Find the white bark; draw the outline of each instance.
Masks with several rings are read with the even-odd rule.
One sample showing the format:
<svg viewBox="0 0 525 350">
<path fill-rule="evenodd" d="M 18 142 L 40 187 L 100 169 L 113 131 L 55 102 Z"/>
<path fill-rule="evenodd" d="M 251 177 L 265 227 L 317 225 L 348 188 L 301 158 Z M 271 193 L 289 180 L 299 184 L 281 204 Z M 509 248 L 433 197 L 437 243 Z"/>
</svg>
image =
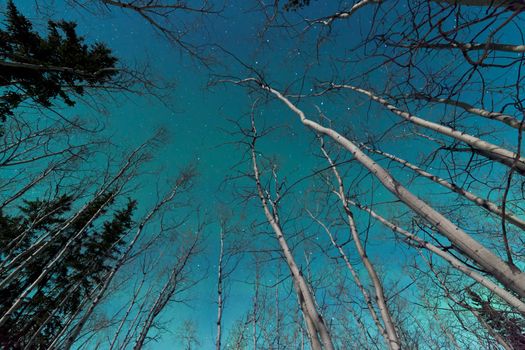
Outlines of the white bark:
<svg viewBox="0 0 525 350">
<path fill-rule="evenodd" d="M 121 180 L 127 176 L 128 181 L 133 175 L 126 175 L 131 167 L 137 163 L 136 155 L 148 144 L 145 142 L 130 153 L 124 164 L 114 176 L 110 180 L 106 181 L 93 197 L 93 198 L 84 205 L 69 218 L 64 223 L 56 232 L 48 232 L 40 237 L 31 246 L 15 257 L 1 269 L 6 270 L 15 265 L 20 260 L 28 256 L 26 259 L 21 261 L 19 265 L 11 271 L 9 275 L 4 278 L 0 283 L 0 288 L 4 287 L 15 277 L 21 272 L 26 265 L 30 262 L 42 251 L 66 230 L 78 217 L 84 213 L 84 210 L 94 203 L 95 200 L 110 190 L 112 186 L 117 186 L 119 192 L 122 188 L 127 180 Z M 93 220 L 96 216 L 95 214 L 86 225 L 74 237 L 68 241 L 68 247 L 73 241 L 80 236 Z M 67 247 L 65 250 L 61 251 L 60 257 L 67 251 Z M 115 192 L 110 199 L 116 197 Z M 103 207 L 96 212 L 101 212 Z M 104 205 L 110 202 L 108 201 Z M 0 324 L 2 324 L 1 319 Z"/>
<path fill-rule="evenodd" d="M 255 287 L 253 300 L 253 304 L 252 325 L 253 332 L 252 341 L 252 346 L 253 350 L 257 350 L 258 331 L 257 328 L 258 324 L 259 294 L 260 273 L 259 270 L 259 262 L 257 259 L 255 262 L 255 280 L 254 287 Z"/>
<path fill-rule="evenodd" d="M 22 188 L 15 193 L 11 196 L 5 199 L 0 205 L 0 209 L 2 209 L 9 204 L 15 200 L 19 198 L 29 190 L 32 188 L 58 168 L 59 165 L 63 165 L 67 160 L 71 159 L 71 157 L 62 163 L 58 163 L 52 164 L 45 169 L 41 174 L 33 179 Z"/>
<path fill-rule="evenodd" d="M 524 315 L 525 315 L 525 304 L 511 293 L 502 288 L 494 283 L 486 277 L 473 270 L 452 255 L 442 250 L 436 246 L 428 242 L 409 232 L 389 221 L 369 208 L 349 200 L 348 203 L 356 207 L 369 213 L 374 218 L 390 229 L 395 233 L 402 235 L 408 239 L 409 244 L 426 249 L 440 257 L 453 267 L 459 271 L 485 287 L 490 291 L 497 295 L 508 304 Z"/>
<path fill-rule="evenodd" d="M 30 285 L 26 287 L 0 319 L 0 326 L 4 324 L 8 319 L 18 308 L 22 302 L 29 294 L 44 278 L 65 255 L 68 251 L 70 246 L 79 239 L 79 237 L 83 234 L 85 230 L 102 211 L 106 205 L 114 199 L 122 187 L 121 187 L 111 195 L 97 211 L 77 233 L 70 239 L 63 246 L 47 264 L 42 269 L 42 271 L 39 275 Z"/>
<path fill-rule="evenodd" d="M 501 207 L 486 199 L 479 197 L 473 193 L 466 190 L 444 179 L 430 173 L 405 160 L 393 155 L 376 149 L 372 149 L 363 145 L 363 147 L 372 152 L 384 156 L 405 166 L 413 170 L 420 175 L 460 195 L 475 204 L 501 217 L 505 217 L 505 220 L 525 231 L 525 221 L 514 214 L 506 210 L 504 215 Z"/>
<path fill-rule="evenodd" d="M 100 74 L 117 72 L 120 70 L 116 68 L 106 68 L 93 72 L 88 72 L 68 67 L 64 67 L 48 65 L 33 64 L 29 63 L 22 62 L 8 61 L 0 60 L 0 67 L 24 69 L 31 70 L 49 72 L 69 73 L 89 77 L 95 77 Z"/>
<path fill-rule="evenodd" d="M 126 311 L 119 324 L 111 342 L 109 346 L 109 350 L 113 350 L 114 346 L 116 345 L 121 332 L 128 318 L 136 303 L 145 281 L 146 277 L 146 274 L 143 270 L 143 275 L 141 279 L 141 281 L 139 285 L 135 290 L 133 294 L 132 298 Z"/>
<path fill-rule="evenodd" d="M 24 350 L 29 350 L 34 348 L 34 343 L 40 334 L 43 328 L 54 316 L 60 309 L 60 307 L 56 307 L 53 310 L 49 315 L 44 322 L 41 323 L 38 329 L 33 332 L 34 333 L 28 342 L 24 347 Z M 62 306 L 76 291 L 80 286 L 80 282 L 78 282 L 70 288 L 63 299 L 62 300 L 59 305 Z"/>
<path fill-rule="evenodd" d="M 270 211 L 268 202 L 260 180 L 260 176 L 257 164 L 256 155 L 254 148 L 255 139 L 254 138 L 251 151 L 252 164 L 258 195 L 260 200 L 266 217 L 275 234 L 290 271 L 293 280 L 297 287 L 299 302 L 303 310 L 306 325 L 307 324 L 312 342 L 312 347 L 316 350 L 320 349 L 317 338 L 319 336 L 326 350 L 334 350 L 334 346 L 332 342 L 331 337 L 322 317 L 317 310 L 315 301 L 308 285 L 295 261 L 295 260 L 285 238 L 284 234 L 280 225 L 278 216 L 273 206 L 274 212 Z M 256 139 L 256 130 L 252 121 L 252 127 Z M 316 332 L 312 334 L 313 329 L 311 329 L 312 324 Z"/>
<path fill-rule="evenodd" d="M 525 125 L 522 125 L 521 121 L 514 117 L 503 113 L 490 111 L 480 108 L 476 107 L 465 102 L 453 99 L 442 98 L 438 98 L 422 95 L 417 95 L 413 98 L 425 100 L 431 102 L 436 102 L 445 104 L 450 105 L 461 108 L 466 111 L 470 113 L 475 114 L 488 119 L 495 120 L 499 121 L 508 125 L 516 129 L 525 130 Z M 525 52 L 525 45 L 516 46 L 510 45 L 515 49 L 520 51 L 513 51 L 515 52 Z"/>
<path fill-rule="evenodd" d="M 464 51 L 483 51 L 486 53 L 490 51 L 498 51 L 516 53 L 525 53 L 525 45 L 520 45 L 500 43 L 486 42 L 488 43 L 440 43 L 422 42 L 418 42 L 412 45 L 400 45 L 392 44 L 393 46 L 404 47 L 408 47 L 412 49 L 417 49 L 421 48 L 430 49 L 443 50 L 458 49 Z"/>
<path fill-rule="evenodd" d="M 224 230 L 221 226 L 220 235 L 220 248 L 218 266 L 217 296 L 217 319 L 216 324 L 217 328 L 216 343 L 216 350 L 220 350 L 221 348 L 222 313 L 223 311 L 223 298 L 222 294 L 223 292 L 223 265 L 224 243 Z"/>
<path fill-rule="evenodd" d="M 324 148 L 323 144 L 321 144 L 321 150 L 331 167 L 337 181 L 338 189 L 334 191 L 339 198 L 341 202 L 346 214 L 351 235 L 358 253 L 372 283 L 376 294 L 376 300 L 386 331 L 386 341 L 389 348 L 393 350 L 399 350 L 401 345 L 393 320 L 386 302 L 382 283 L 373 265 L 368 257 L 365 249 L 361 242 L 353 217 L 353 214 L 349 208 L 343 181 L 338 171 L 336 166 Z M 338 246 L 340 253 L 345 255 L 341 247 Z M 332 244 L 336 243 L 331 236 Z"/>
<path fill-rule="evenodd" d="M 144 310 L 147 303 L 147 297 L 144 297 L 142 302 L 136 313 L 134 318 L 128 328 L 124 337 L 121 346 L 120 344 L 120 349 L 126 349 L 128 345 L 133 340 L 133 336 L 135 333 L 138 327 L 142 321 L 143 310 Z M 151 294 L 152 291 L 155 284 L 151 284 L 147 291 L 145 295 L 147 296 Z"/>
<path fill-rule="evenodd" d="M 160 292 L 157 298 L 151 307 L 147 315 L 141 330 L 133 348 L 133 350 L 140 350 L 143 346 L 148 333 L 157 317 L 169 302 L 173 296 L 178 290 L 179 284 L 184 280 L 183 272 L 186 267 L 196 248 L 197 244 L 197 238 L 196 236 L 190 247 L 184 253 L 184 254 L 173 268 L 169 277 Z"/>
<path fill-rule="evenodd" d="M 330 16 L 320 19 L 308 21 L 314 23 L 321 23 L 325 25 L 331 25 L 333 21 L 341 19 L 346 19 L 350 18 L 353 14 L 361 8 L 367 5 L 372 4 L 377 4 L 382 2 L 384 0 L 360 0 L 349 8 L 349 9 L 344 11 L 338 12 Z"/>
<path fill-rule="evenodd" d="M 414 124 L 455 139 L 471 146 L 482 155 L 505 165 L 509 167 L 513 167 L 520 175 L 525 175 L 525 158 L 504 148 L 485 141 L 473 136 L 446 126 L 425 120 L 407 112 L 399 109 L 384 99 L 367 90 L 349 85 L 341 85 L 333 84 L 333 88 L 343 88 L 352 90 L 364 94 L 374 101 L 379 103 L 395 114 L 408 121 Z"/>
<path fill-rule="evenodd" d="M 148 212 L 140 223 L 133 237 L 124 250 L 119 258 L 106 277 L 101 288 L 92 299 L 86 311 L 81 319 L 77 323 L 74 328 L 70 331 L 63 348 L 67 350 L 73 345 L 81 331 L 96 307 L 104 296 L 115 275 L 125 263 L 136 243 L 142 235 L 144 228 L 159 210 L 172 200 L 178 192 L 180 186 L 185 180 L 179 181 L 176 186 L 167 195 Z"/>
<path fill-rule="evenodd" d="M 301 288 L 296 278 L 292 275 L 292 280 L 298 301 L 298 303 L 303 315 L 303 319 L 307 330 L 307 335 L 310 341 L 311 346 L 313 350 L 322 350 L 322 345 L 319 339 L 317 333 L 318 335 L 317 329 L 314 322 L 310 316 L 305 300 L 301 291 Z M 279 342 L 277 347 L 279 349 Z"/>
<path fill-rule="evenodd" d="M 512 0 L 431 0 L 438 3 L 445 3 L 453 5 L 471 6 L 486 7 L 506 7 L 514 5 L 520 5 L 520 3 L 520 1 Z M 521 3 L 521 6 L 523 6 L 523 3 Z"/>
<path fill-rule="evenodd" d="M 54 338 L 52 343 L 48 346 L 47 350 L 53 350 L 57 348 L 61 349 L 60 343 L 64 341 L 63 337 L 69 329 L 73 322 L 84 308 L 86 304 L 90 299 L 96 292 L 100 285 L 96 285 L 90 292 L 87 299 L 82 300 L 80 307 L 74 312 L 70 315 L 68 317 L 67 321 L 64 325 L 60 331 Z"/>
<path fill-rule="evenodd" d="M 247 79 L 239 83 L 257 82 L 261 88 L 273 94 L 294 112 L 299 117 L 302 124 L 320 134 L 330 137 L 353 155 L 355 159 L 368 169 L 387 189 L 422 218 L 433 226 L 467 256 L 506 287 L 525 298 L 525 274 L 517 269 L 510 266 L 492 252 L 454 224 L 440 213 L 414 195 L 398 182 L 395 178 L 368 156 L 352 142 L 331 128 L 327 128 L 307 118 L 304 113 L 278 91 L 266 85 L 260 83 L 255 79 Z"/>
<path fill-rule="evenodd" d="M 378 316 L 372 303 L 371 298 L 369 294 L 362 283 L 359 276 L 355 270 L 348 257 L 344 251 L 341 245 L 336 242 L 332 234 L 326 225 L 316 218 L 308 211 L 309 215 L 317 222 L 321 225 L 323 229 L 327 234 L 332 244 L 338 251 L 341 257 L 345 263 L 353 278 L 356 285 L 360 291 L 364 298 L 366 304 L 371 316 L 374 323 L 378 329 L 379 333 L 384 337 L 389 346 L 389 337 L 380 321 Z"/>
</svg>

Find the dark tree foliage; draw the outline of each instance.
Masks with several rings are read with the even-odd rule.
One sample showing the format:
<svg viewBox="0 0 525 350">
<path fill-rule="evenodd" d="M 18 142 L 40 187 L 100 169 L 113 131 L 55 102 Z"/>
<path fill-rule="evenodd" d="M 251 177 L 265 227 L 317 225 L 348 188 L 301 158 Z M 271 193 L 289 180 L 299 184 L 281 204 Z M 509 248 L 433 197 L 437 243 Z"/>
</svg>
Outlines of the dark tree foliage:
<svg viewBox="0 0 525 350">
<path fill-rule="evenodd" d="M 32 23 L 18 11 L 11 0 L 7 2 L 7 10 L 4 22 L 4 29 L 0 29 L 0 86 L 2 90 L 0 94 L 0 117 L 4 122 L 7 116 L 13 116 L 13 110 L 26 100 L 31 100 L 39 105 L 51 108 L 53 100 L 58 97 L 68 106 L 74 105 L 72 94 L 84 95 L 85 87 L 98 87 L 111 80 L 117 73 L 115 66 L 117 59 L 111 54 L 111 50 L 103 44 L 88 45 L 84 43 L 84 38 L 76 33 L 76 26 L 75 22 L 59 21 L 48 21 L 47 37 L 43 37 L 33 29 Z"/>
<path fill-rule="evenodd" d="M 137 202 L 130 200 L 122 207 L 111 212 L 106 205 L 112 194 L 108 193 L 95 200 L 77 216 L 66 229 L 53 239 L 52 243 L 25 266 L 19 275 L 4 288 L 0 290 L 0 311 L 3 315 L 24 289 L 41 273 L 42 269 L 68 241 L 87 225 L 87 228 L 73 244 L 66 255 L 24 301 L 22 305 L 0 329 L 0 349 L 20 349 L 25 347 L 33 335 L 38 334 L 31 349 L 44 349 L 51 343 L 67 321 L 69 316 L 74 314 L 83 307 L 82 302 L 89 297 L 90 291 L 101 282 L 121 252 L 123 244 L 123 237 L 133 224 L 132 217 Z M 51 201 L 39 200 L 27 201 L 20 207 L 18 215 L 6 215 L 0 212 L 0 262 L 10 261 L 8 254 L 18 254 L 26 251 L 42 235 L 59 233 L 68 218 L 73 216 L 72 210 L 74 199 L 70 196 L 65 195 Z M 19 265 L 16 264 L 0 275 L 2 280 Z M 95 220 L 89 222 L 95 216 Z"/>
<path fill-rule="evenodd" d="M 304 7 L 309 5 L 310 4 L 310 0 L 288 0 L 288 2 L 284 4 L 284 9 L 288 11 L 289 10 L 296 10 Z"/>
<path fill-rule="evenodd" d="M 518 316 L 513 316 L 504 310 L 500 310 L 492 304 L 490 300 L 485 300 L 477 293 L 469 289 L 467 291 L 478 312 L 487 324 L 510 345 L 515 349 L 525 349 L 525 320 Z"/>
</svg>

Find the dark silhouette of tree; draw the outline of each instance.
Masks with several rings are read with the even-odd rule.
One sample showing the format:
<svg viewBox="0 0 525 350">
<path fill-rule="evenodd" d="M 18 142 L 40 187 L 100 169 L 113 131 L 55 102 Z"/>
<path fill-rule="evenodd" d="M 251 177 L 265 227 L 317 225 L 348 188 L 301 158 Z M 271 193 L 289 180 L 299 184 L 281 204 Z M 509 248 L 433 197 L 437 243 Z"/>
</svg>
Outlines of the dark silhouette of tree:
<svg viewBox="0 0 525 350">
<path fill-rule="evenodd" d="M 304 7 L 309 5 L 311 0 L 289 0 L 287 1 L 289 2 L 285 3 L 284 8 L 286 10 L 296 10 Z"/>
<path fill-rule="evenodd" d="M 24 348 L 31 341 L 35 349 L 46 348 L 62 328 L 69 315 L 74 314 L 83 307 L 84 300 L 88 299 L 92 290 L 101 283 L 104 277 L 120 254 L 124 242 L 123 238 L 133 224 L 132 216 L 136 205 L 135 201 L 129 200 L 118 209 L 111 210 L 109 206 L 113 201 L 113 195 L 111 191 L 98 197 L 77 216 L 65 230 L 67 219 L 75 205 L 74 196 L 64 195 L 52 200 L 39 200 L 25 201 L 19 209 L 19 214 L 13 215 L 0 214 L 0 258 L 4 261 L 8 253 L 24 253 L 43 235 L 63 230 L 59 236 L 23 268 L 22 272 L 4 288 L 0 289 L 0 309 L 3 314 L 31 281 L 35 279 L 49 260 L 53 258 L 66 242 L 76 235 L 80 230 L 84 230 L 81 239 L 75 241 L 67 255 L 53 269 L 29 297 L 25 298 L 21 307 L 9 317 L 8 321 L 0 327 L 0 346 L 4 349 L 15 349 Z M 1 273 L 0 277 L 4 278 L 20 265 L 15 264 Z"/>
<path fill-rule="evenodd" d="M 477 293 L 468 288 L 467 292 L 473 303 L 475 308 L 480 315 L 489 326 L 510 345 L 515 349 L 525 349 L 525 321 L 521 318 L 505 310 L 499 309 L 492 303 L 490 299 L 486 300 Z"/>
<path fill-rule="evenodd" d="M 7 10 L 4 22 L 4 29 L 0 29 L 0 85 L 3 91 L 0 97 L 0 118 L 3 122 L 9 116 L 13 116 L 14 110 L 24 101 L 30 101 L 46 108 L 52 107 L 55 99 L 59 98 L 68 106 L 74 105 L 73 95 L 83 95 L 88 87 L 101 87 L 115 77 L 117 70 L 115 66 L 117 59 L 112 55 L 111 50 L 101 43 L 90 45 L 86 44 L 84 37 L 78 35 L 76 31 L 76 23 L 66 21 L 48 21 L 47 37 L 42 36 L 34 30 L 31 22 L 19 12 L 11 0 L 7 2 Z"/>
</svg>

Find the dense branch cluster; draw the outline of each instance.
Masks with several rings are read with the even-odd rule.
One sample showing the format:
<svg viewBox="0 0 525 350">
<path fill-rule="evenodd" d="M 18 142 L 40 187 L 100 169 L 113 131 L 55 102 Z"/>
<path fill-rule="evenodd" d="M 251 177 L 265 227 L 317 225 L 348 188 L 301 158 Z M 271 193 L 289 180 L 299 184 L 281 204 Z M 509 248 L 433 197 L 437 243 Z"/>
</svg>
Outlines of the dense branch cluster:
<svg viewBox="0 0 525 350">
<path fill-rule="evenodd" d="M 111 53 L 110 49 L 103 44 L 86 45 L 84 38 L 77 34 L 75 23 L 64 21 L 48 21 L 47 37 L 43 37 L 33 29 L 32 25 L 17 9 L 12 1 L 8 1 L 7 5 L 6 24 L 5 29 L 0 30 L 0 83 L 3 91 L 0 100 L 0 117 L 5 121 L 6 116 L 13 115 L 14 111 L 23 101 L 28 100 L 44 107 L 51 107 L 55 98 L 59 97 L 65 104 L 71 106 L 75 104 L 71 94 L 84 95 L 86 87 L 94 87 L 103 85 L 113 79 L 117 73 L 116 64 L 117 60 Z"/>
<path fill-rule="evenodd" d="M 216 350 L 271 349 L 463 349 L 478 348 L 514 350 L 525 348 L 525 157 L 522 150 L 525 126 L 524 73 L 524 2 L 515 0 L 470 0 L 250 1 L 240 9 L 207 1 L 151 0 L 68 1 L 68 5 L 90 13 L 127 14 L 173 45 L 206 76 L 208 88 L 224 87 L 235 99 L 233 104 L 222 96 L 212 118 L 226 109 L 230 118 L 219 123 L 238 162 L 218 172 L 212 164 L 199 164 L 207 179 L 224 176 L 216 194 L 203 189 L 204 206 L 193 191 L 196 166 L 181 166 L 176 177 L 165 182 L 152 163 L 166 135 L 162 132 L 126 151 L 83 118 L 68 118 L 57 112 L 99 89 L 116 94 L 135 92 L 156 83 L 127 68 L 104 43 L 87 44 L 73 22 L 49 20 L 45 35 L 9 1 L 0 34 L 0 114 L 4 128 L 0 142 L 0 347 L 7 349 L 142 349 L 169 332 L 185 350 L 214 345 Z M 218 38 L 237 28 L 229 13 L 244 17 L 240 31 L 253 34 L 253 47 L 230 47 L 229 37 L 218 43 L 198 43 L 201 38 Z M 194 312 L 179 311 L 207 299 L 216 311 L 206 325 L 196 324 Z M 207 283 L 204 299 L 191 294 L 200 282 Z M 201 22 L 221 18 L 207 33 Z M 206 125 L 190 136 L 197 141 Z M 237 108 L 246 100 L 246 114 Z M 202 331 L 213 327 L 212 338 Z M 122 72 L 133 78 L 124 82 Z"/>
</svg>

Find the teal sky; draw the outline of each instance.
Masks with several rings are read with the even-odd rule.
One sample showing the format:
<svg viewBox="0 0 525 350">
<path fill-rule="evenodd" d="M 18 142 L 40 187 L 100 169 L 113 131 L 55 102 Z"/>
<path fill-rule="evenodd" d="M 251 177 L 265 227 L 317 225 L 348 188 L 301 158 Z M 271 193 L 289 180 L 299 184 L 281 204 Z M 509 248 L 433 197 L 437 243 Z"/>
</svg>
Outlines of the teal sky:
<svg viewBox="0 0 525 350">
<path fill-rule="evenodd" d="M 166 128 L 170 139 L 158 151 L 151 165 L 152 169 L 161 169 L 159 184 L 173 176 L 188 163 L 196 163 L 199 173 L 192 195 L 195 202 L 213 219 L 219 205 L 235 203 L 233 210 L 235 218 L 243 215 L 263 221 L 263 213 L 255 200 L 241 206 L 230 181 L 224 186 L 225 177 L 236 175 L 240 168 L 233 168 L 242 158 L 243 149 L 235 145 L 234 126 L 229 120 L 247 119 L 253 99 L 244 88 L 225 84 L 209 86 L 210 79 L 222 74 L 246 77 L 247 71 L 230 56 L 215 50 L 217 61 L 207 68 L 189 57 L 135 14 L 113 8 L 93 14 L 78 7 L 66 5 L 61 1 L 44 1 L 50 5 L 36 12 L 34 0 L 16 0 L 17 7 L 33 21 L 44 23 L 43 16 L 48 13 L 54 19 L 61 18 L 78 22 L 78 31 L 90 42 L 105 42 L 124 65 L 134 67 L 148 64 L 152 73 L 152 79 L 175 84 L 161 94 L 166 94 L 162 103 L 153 97 L 134 94 L 115 94 L 101 103 L 107 113 L 99 116 L 106 124 L 104 133 L 123 149 L 132 147 L 149 137 L 159 128 Z M 247 1 L 230 0 L 220 15 L 211 15 L 198 21 L 186 40 L 200 44 L 217 44 L 234 53 L 244 62 L 264 72 L 267 80 L 281 89 L 294 81 L 292 90 L 296 93 L 302 92 L 300 78 L 306 71 L 308 78 L 315 77 L 322 81 L 341 76 L 351 76 L 369 66 L 370 62 L 364 62 L 359 66 L 343 63 L 336 68 L 327 63 L 331 57 L 345 56 L 368 27 L 368 23 L 341 24 L 328 44 L 321 46 L 320 61 L 315 58 L 316 30 L 281 35 L 277 29 L 271 29 L 259 37 L 264 23 L 260 13 L 253 11 Z M 270 102 L 262 110 L 261 124 L 286 126 L 262 142 L 265 156 L 276 155 L 279 162 L 281 177 L 286 177 L 291 184 L 325 166 L 322 159 L 311 153 L 317 152 L 313 135 L 302 127 L 294 115 L 277 102 Z M 212 224 L 206 230 L 206 253 L 198 260 L 204 274 L 207 268 L 210 274 L 193 289 L 187 306 L 177 304 L 167 308 L 161 317 L 174 331 L 186 319 L 196 320 L 202 349 L 212 349 L 215 335 L 215 264 L 217 253 L 217 224 Z M 360 100 L 345 94 L 340 97 L 317 98 L 300 105 L 308 112 L 315 113 L 315 104 L 340 126 L 353 123 L 355 131 L 367 129 L 377 133 L 392 126 L 396 118 L 379 108 L 366 103 L 356 106 Z M 230 283 L 225 312 L 226 335 L 234 321 L 246 311 L 252 295 L 252 286 L 241 281 L 254 272 L 250 260 L 243 259 Z M 412 254 L 384 237 L 393 236 L 375 224 L 372 230 L 382 236 L 368 246 L 372 257 L 381 255 L 385 261 L 399 257 L 409 260 Z M 430 149 L 428 143 L 413 141 L 409 147 L 401 140 L 389 140 L 389 151 L 414 161 Z M 337 1 L 320 0 L 291 18 L 299 23 L 301 17 L 320 16 L 335 10 Z M 151 182 L 151 177 L 145 177 L 137 196 L 141 207 L 146 208 L 156 200 L 154 193 L 158 184 Z M 160 340 L 149 345 L 150 349 L 180 349 L 174 332 L 165 334 Z M 89 107 L 80 104 L 65 113 L 94 116 L 96 112 Z M 409 185 L 423 195 L 430 193 L 435 189 L 418 180 Z M 379 91 L 384 83 L 382 75 L 378 73 L 368 78 Z M 299 199 L 307 195 L 302 192 L 311 182 L 306 181 L 297 186 L 294 196 Z M 388 280 L 403 280 L 401 270 L 391 267 Z M 379 188 L 375 190 L 376 201 L 393 199 Z M 512 142 L 514 134 L 494 134 L 494 139 Z M 377 111 L 374 118 L 362 118 L 358 112 Z M 368 224 L 368 217 L 360 215 L 358 219 L 363 228 Z M 401 181 L 408 178 L 406 172 L 399 171 Z M 306 79 L 304 88 L 308 93 L 311 81 Z M 445 201 L 456 197 L 441 195 L 440 200 Z M 433 110 L 435 118 L 442 114 L 442 110 Z M 368 18 L 365 7 L 362 19 Z"/>
<path fill-rule="evenodd" d="M 241 88 L 224 85 L 207 87 L 211 73 L 224 71 L 220 66 L 210 71 L 190 58 L 136 15 L 117 9 L 92 15 L 78 8 L 64 5 L 60 0 L 36 13 L 33 0 L 14 1 L 20 11 L 35 23 L 45 24 L 45 15 L 77 22 L 79 33 L 85 36 L 88 42 L 105 42 L 124 65 L 133 67 L 148 64 L 153 75 L 152 80 L 160 79 L 160 84 L 166 83 L 175 84 L 172 89 L 159 91 L 164 95 L 162 103 L 152 96 L 111 94 L 111 99 L 102 102 L 106 114 L 97 116 L 106 124 L 104 133 L 111 136 L 112 142 L 123 148 L 131 148 L 152 135 L 159 127 L 168 130 L 169 141 L 159 149 L 151 166 L 161 170 L 160 184 L 189 163 L 196 163 L 199 173 L 192 195 L 196 203 L 214 220 L 214 212 L 219 205 L 234 200 L 230 187 L 225 191 L 219 190 L 226 176 L 235 175 L 240 169 L 231 168 L 241 160 L 243 150 L 232 144 L 236 137 L 228 134 L 235 129 L 233 123 L 229 122 L 246 116 L 252 101 Z M 254 66 L 265 66 L 272 75 L 284 80 L 296 80 L 302 69 L 296 60 L 282 66 L 282 57 L 302 59 L 301 52 L 287 48 L 284 40 L 270 36 L 261 43 L 252 40 L 262 25 L 258 13 L 249 13 L 241 1 L 227 5 L 223 14 L 206 19 L 197 34 L 189 36 L 188 40 L 209 43 L 217 43 Z M 182 349 L 176 334 L 177 329 L 187 318 L 197 323 L 202 349 L 211 349 L 215 341 L 216 293 L 215 265 L 217 253 L 217 225 L 211 225 L 206 231 L 206 253 L 201 259 L 202 273 L 209 269 L 209 276 L 186 294 L 190 301 L 187 306 L 177 304 L 167 307 L 159 319 L 168 324 L 168 333 L 163 334 L 159 341 L 150 343 L 149 349 Z M 292 174 L 291 181 L 305 172 L 297 170 L 313 168 L 316 161 L 305 152 L 310 148 L 311 135 L 300 127 L 291 134 L 283 131 L 271 136 L 265 144 L 268 154 L 276 153 L 283 169 Z M 252 286 L 246 283 L 232 281 L 227 287 L 226 309 L 224 314 L 225 336 L 238 317 L 242 316 L 251 303 Z M 135 196 L 144 210 L 157 199 L 154 195 L 157 185 L 150 182 L 151 178 L 140 181 L 142 188 Z M 277 104 L 279 112 L 271 115 L 271 121 L 284 126 L 295 119 Z M 233 279 L 239 281 L 246 277 L 252 269 L 250 260 L 245 259 L 237 269 Z M 66 114 L 92 116 L 97 112 L 79 103 L 75 108 L 62 111 Z M 108 315 L 128 300 L 129 294 L 125 291 L 116 294 L 116 303 L 107 309 Z M 261 220 L 262 213 L 257 202 L 252 201 L 248 210 Z M 238 216 L 246 208 L 234 208 Z M 270 276 L 267 281 L 273 283 Z"/>
</svg>

